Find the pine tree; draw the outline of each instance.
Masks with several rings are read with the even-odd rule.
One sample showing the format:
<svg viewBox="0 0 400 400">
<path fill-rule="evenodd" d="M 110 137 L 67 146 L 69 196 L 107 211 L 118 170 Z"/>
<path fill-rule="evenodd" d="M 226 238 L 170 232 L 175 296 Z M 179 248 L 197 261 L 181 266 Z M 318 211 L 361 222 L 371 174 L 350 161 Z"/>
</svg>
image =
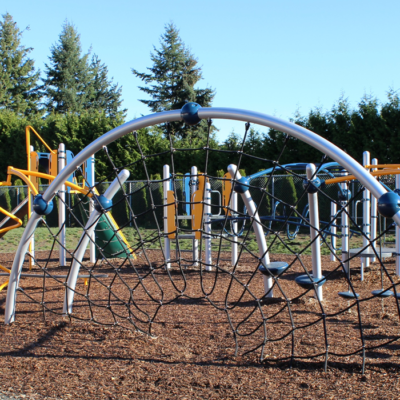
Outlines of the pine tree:
<svg viewBox="0 0 400 400">
<path fill-rule="evenodd" d="M 150 100 L 139 100 L 150 108 L 152 112 L 159 112 L 182 108 L 186 102 L 196 102 L 204 107 L 210 106 L 215 93 L 211 88 L 199 89 L 194 87 L 202 78 L 201 67 L 196 67 L 197 60 L 186 47 L 179 36 L 179 31 L 172 23 L 165 26 L 165 32 L 161 37 L 161 46 L 159 50 L 154 47 L 154 51 L 151 55 L 152 67 L 148 69 L 150 73 L 141 73 L 134 69 L 132 69 L 133 74 L 144 82 L 148 86 L 140 86 L 139 89 L 150 96 Z M 175 123 L 169 125 L 169 131 L 177 136 L 184 137 L 188 135 L 199 136 L 204 135 L 206 127 L 206 121 L 203 121 L 200 125 L 194 128 L 183 127 L 183 124 Z"/>
<path fill-rule="evenodd" d="M 90 79 L 90 69 L 88 63 L 88 58 L 89 54 L 81 55 L 80 35 L 77 32 L 74 26 L 66 21 L 59 37 L 59 42 L 51 47 L 50 65 L 46 64 L 46 77 L 43 81 L 44 85 L 44 93 L 47 97 L 46 106 L 48 111 L 53 111 L 62 113 L 71 112 L 79 112 L 83 110 L 88 96 L 85 90 L 89 83 Z"/>
<path fill-rule="evenodd" d="M 122 86 L 118 87 L 118 84 L 112 84 L 112 82 L 108 80 L 108 70 L 106 65 L 101 63 L 101 61 L 97 55 L 93 55 L 91 62 L 90 68 L 92 76 L 90 83 L 86 89 L 88 98 L 87 108 L 91 109 L 102 110 L 105 112 L 107 116 L 113 117 L 124 114 L 126 110 L 120 110 L 122 101 L 121 98 Z"/>
<path fill-rule="evenodd" d="M 35 73 L 34 62 L 32 59 L 28 58 L 28 54 L 31 52 L 32 48 L 26 48 L 21 45 L 21 41 L 22 33 L 17 26 L 10 14 L 5 13 L 0 25 L 0 109 L 6 109 L 11 110 L 19 114 L 27 115 L 38 110 L 38 105 L 40 97 L 37 82 L 39 75 L 39 71 Z"/>
<path fill-rule="evenodd" d="M 50 65 L 46 65 L 46 77 L 43 81 L 44 94 L 47 98 L 46 106 L 48 111 L 54 111 L 60 113 L 70 112 L 79 114 L 85 111 L 90 111 L 94 110 L 104 112 L 107 117 L 122 117 L 126 110 L 120 110 L 121 104 L 121 94 L 122 88 L 108 79 L 108 70 L 95 53 L 89 63 L 90 51 L 82 56 L 80 37 L 73 25 L 66 22 L 59 37 L 59 42 L 51 47 Z"/>
</svg>

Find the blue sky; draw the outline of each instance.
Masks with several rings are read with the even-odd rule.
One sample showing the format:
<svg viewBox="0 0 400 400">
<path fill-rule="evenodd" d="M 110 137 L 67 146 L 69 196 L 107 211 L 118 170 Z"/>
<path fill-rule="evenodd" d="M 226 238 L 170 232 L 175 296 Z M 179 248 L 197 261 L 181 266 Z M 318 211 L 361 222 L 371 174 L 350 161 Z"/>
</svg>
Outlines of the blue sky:
<svg viewBox="0 0 400 400">
<path fill-rule="evenodd" d="M 182 40 L 198 59 L 204 75 L 199 86 L 208 86 L 217 90 L 213 106 L 239 108 L 263 112 L 287 119 L 292 118 L 297 109 L 304 115 L 317 106 L 328 111 L 343 94 L 355 107 L 364 94 L 373 95 L 384 103 L 388 89 L 400 89 L 400 48 L 399 0 L 278 0 L 236 0 L 168 1 L 154 0 L 150 1 L 122 0 L 107 1 L 79 0 L 2 0 L 0 7 L 1 15 L 9 11 L 21 30 L 30 25 L 30 30 L 23 33 L 23 45 L 34 48 L 30 56 L 36 61 L 36 67 L 44 71 L 44 63 L 48 61 L 51 46 L 56 43 L 65 19 L 74 24 L 81 36 L 82 49 L 85 53 L 90 47 L 108 67 L 110 76 L 123 87 L 124 107 L 128 109 L 128 120 L 149 112 L 148 108 L 137 100 L 145 97 L 138 87 L 142 82 L 131 74 L 131 67 L 143 72 L 151 65 L 150 54 L 154 46 L 158 47 L 165 24 L 172 22 L 178 27 Z M 223 140 L 233 130 L 241 134 L 244 128 L 242 123 L 216 121 L 219 139 Z"/>
</svg>

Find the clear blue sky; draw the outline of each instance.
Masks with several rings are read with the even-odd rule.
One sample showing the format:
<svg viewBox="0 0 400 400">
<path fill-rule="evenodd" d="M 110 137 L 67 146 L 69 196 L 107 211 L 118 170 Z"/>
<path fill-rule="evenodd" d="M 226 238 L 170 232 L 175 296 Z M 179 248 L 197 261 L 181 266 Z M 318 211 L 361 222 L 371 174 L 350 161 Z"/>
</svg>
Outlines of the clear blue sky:
<svg viewBox="0 0 400 400">
<path fill-rule="evenodd" d="M 36 61 L 36 67 L 44 71 L 44 63 L 48 61 L 52 44 L 56 43 L 65 19 L 74 24 L 81 36 L 82 49 L 85 53 L 90 47 L 108 67 L 110 76 L 123 87 L 124 107 L 128 109 L 128 120 L 149 112 L 148 108 L 137 100 L 145 96 L 137 89 L 141 82 L 131 74 L 131 67 L 143 72 L 151 65 L 150 54 L 155 44 L 157 48 L 166 23 L 172 22 L 178 27 L 182 40 L 198 59 L 204 75 L 200 85 L 216 89 L 214 106 L 239 108 L 258 111 L 288 119 L 298 110 L 305 115 L 313 108 L 330 109 L 343 93 L 355 107 L 364 94 L 371 94 L 384 103 L 388 89 L 400 89 L 400 23 L 400 0 L 240 0 L 204 0 L 200 1 L 162 0 L 143 1 L 131 0 L 96 1 L 90 0 L 1 0 L 0 13 L 10 12 L 21 30 L 30 25 L 30 30 L 23 33 L 23 45 L 34 48 L 30 56 Z M 233 130 L 242 134 L 243 124 L 232 122 L 215 122 L 220 129 L 218 136 L 221 141 Z"/>
</svg>

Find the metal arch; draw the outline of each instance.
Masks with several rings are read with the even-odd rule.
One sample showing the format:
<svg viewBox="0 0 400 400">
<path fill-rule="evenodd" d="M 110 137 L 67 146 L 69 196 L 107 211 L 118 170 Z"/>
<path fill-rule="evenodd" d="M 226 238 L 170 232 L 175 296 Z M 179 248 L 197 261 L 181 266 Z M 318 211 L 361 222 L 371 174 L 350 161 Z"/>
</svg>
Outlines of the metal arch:
<svg viewBox="0 0 400 400">
<path fill-rule="evenodd" d="M 305 142 L 327 155 L 337 162 L 349 172 L 357 177 L 360 182 L 377 198 L 387 192 L 384 187 L 365 170 L 359 163 L 339 148 L 325 139 L 310 131 L 293 123 L 262 113 L 230 108 L 200 108 L 197 115 L 202 119 L 229 119 L 258 124 L 284 132 Z M 44 201 L 50 201 L 70 175 L 93 154 L 99 151 L 104 146 L 133 131 L 161 123 L 177 121 L 182 121 L 181 110 L 173 110 L 142 117 L 124 124 L 106 133 L 97 139 L 76 155 L 72 163 L 66 166 L 53 181 L 43 195 Z M 25 229 L 18 247 L 11 271 L 7 295 L 5 311 L 5 323 L 8 324 L 14 321 L 17 289 L 24 259 L 28 249 L 30 239 L 41 216 L 33 212 Z M 392 218 L 400 227 L 400 211 Z"/>
</svg>

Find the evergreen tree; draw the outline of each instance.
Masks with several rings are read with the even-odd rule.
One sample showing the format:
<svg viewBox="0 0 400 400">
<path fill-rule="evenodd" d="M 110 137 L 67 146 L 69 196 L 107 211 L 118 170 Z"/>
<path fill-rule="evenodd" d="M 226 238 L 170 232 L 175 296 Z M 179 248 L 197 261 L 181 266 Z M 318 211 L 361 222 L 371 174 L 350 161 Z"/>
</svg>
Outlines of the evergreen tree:
<svg viewBox="0 0 400 400">
<path fill-rule="evenodd" d="M 113 117 L 124 114 L 127 110 L 120 111 L 122 101 L 121 98 L 122 86 L 118 87 L 118 84 L 112 84 L 112 82 L 108 80 L 108 70 L 106 65 L 101 63 L 101 61 L 97 55 L 93 55 L 90 67 L 92 77 L 87 89 L 88 101 L 86 108 L 99 110 L 103 110 L 107 116 Z"/>
<path fill-rule="evenodd" d="M 44 93 L 47 97 L 46 106 L 48 111 L 53 111 L 61 113 L 71 112 L 75 112 L 79 113 L 83 109 L 88 97 L 85 90 L 89 83 L 90 79 L 90 70 L 88 64 L 88 53 L 82 56 L 81 51 L 80 36 L 77 32 L 74 26 L 66 22 L 59 37 L 59 42 L 51 47 L 50 65 L 46 64 L 46 77 L 43 81 L 44 85 Z"/>
<path fill-rule="evenodd" d="M 107 116 L 112 117 L 122 116 L 125 112 L 119 110 L 121 105 L 121 87 L 109 81 L 107 67 L 101 62 L 97 55 L 93 55 L 90 64 L 88 59 L 90 52 L 82 55 L 80 36 L 73 25 L 66 22 L 59 37 L 59 42 L 51 47 L 50 65 L 46 65 L 46 77 L 43 81 L 44 94 L 47 98 L 46 105 L 47 110 L 62 113 L 72 112 L 80 114 L 84 111 L 103 111 Z"/>
<path fill-rule="evenodd" d="M 196 102 L 204 107 L 210 106 L 215 93 L 211 88 L 199 89 L 194 87 L 202 78 L 201 68 L 197 67 L 197 60 L 187 49 L 179 36 L 179 31 L 172 23 L 165 26 L 166 30 L 161 37 L 161 46 L 159 50 L 154 47 L 154 53 L 151 53 L 152 67 L 148 69 L 150 73 L 142 73 L 132 68 L 133 74 L 142 80 L 148 86 L 142 86 L 138 88 L 150 96 L 150 100 L 139 100 L 150 108 L 152 112 L 160 112 L 169 110 L 182 108 L 186 102 Z M 194 128 L 184 127 L 182 123 L 177 123 L 169 124 L 169 129 L 170 133 L 183 137 L 190 135 L 197 136 L 203 136 L 206 130 L 206 121 L 201 121 L 203 122 Z"/>
<path fill-rule="evenodd" d="M 0 25 L 0 109 L 6 109 L 14 111 L 19 114 L 23 114 L 27 115 L 38 110 L 39 94 L 37 83 L 39 76 L 39 72 L 35 72 L 34 63 L 32 59 L 28 58 L 28 54 L 31 52 L 32 48 L 26 48 L 21 45 L 21 41 L 22 33 L 17 26 L 10 14 L 5 13 Z"/>
</svg>

